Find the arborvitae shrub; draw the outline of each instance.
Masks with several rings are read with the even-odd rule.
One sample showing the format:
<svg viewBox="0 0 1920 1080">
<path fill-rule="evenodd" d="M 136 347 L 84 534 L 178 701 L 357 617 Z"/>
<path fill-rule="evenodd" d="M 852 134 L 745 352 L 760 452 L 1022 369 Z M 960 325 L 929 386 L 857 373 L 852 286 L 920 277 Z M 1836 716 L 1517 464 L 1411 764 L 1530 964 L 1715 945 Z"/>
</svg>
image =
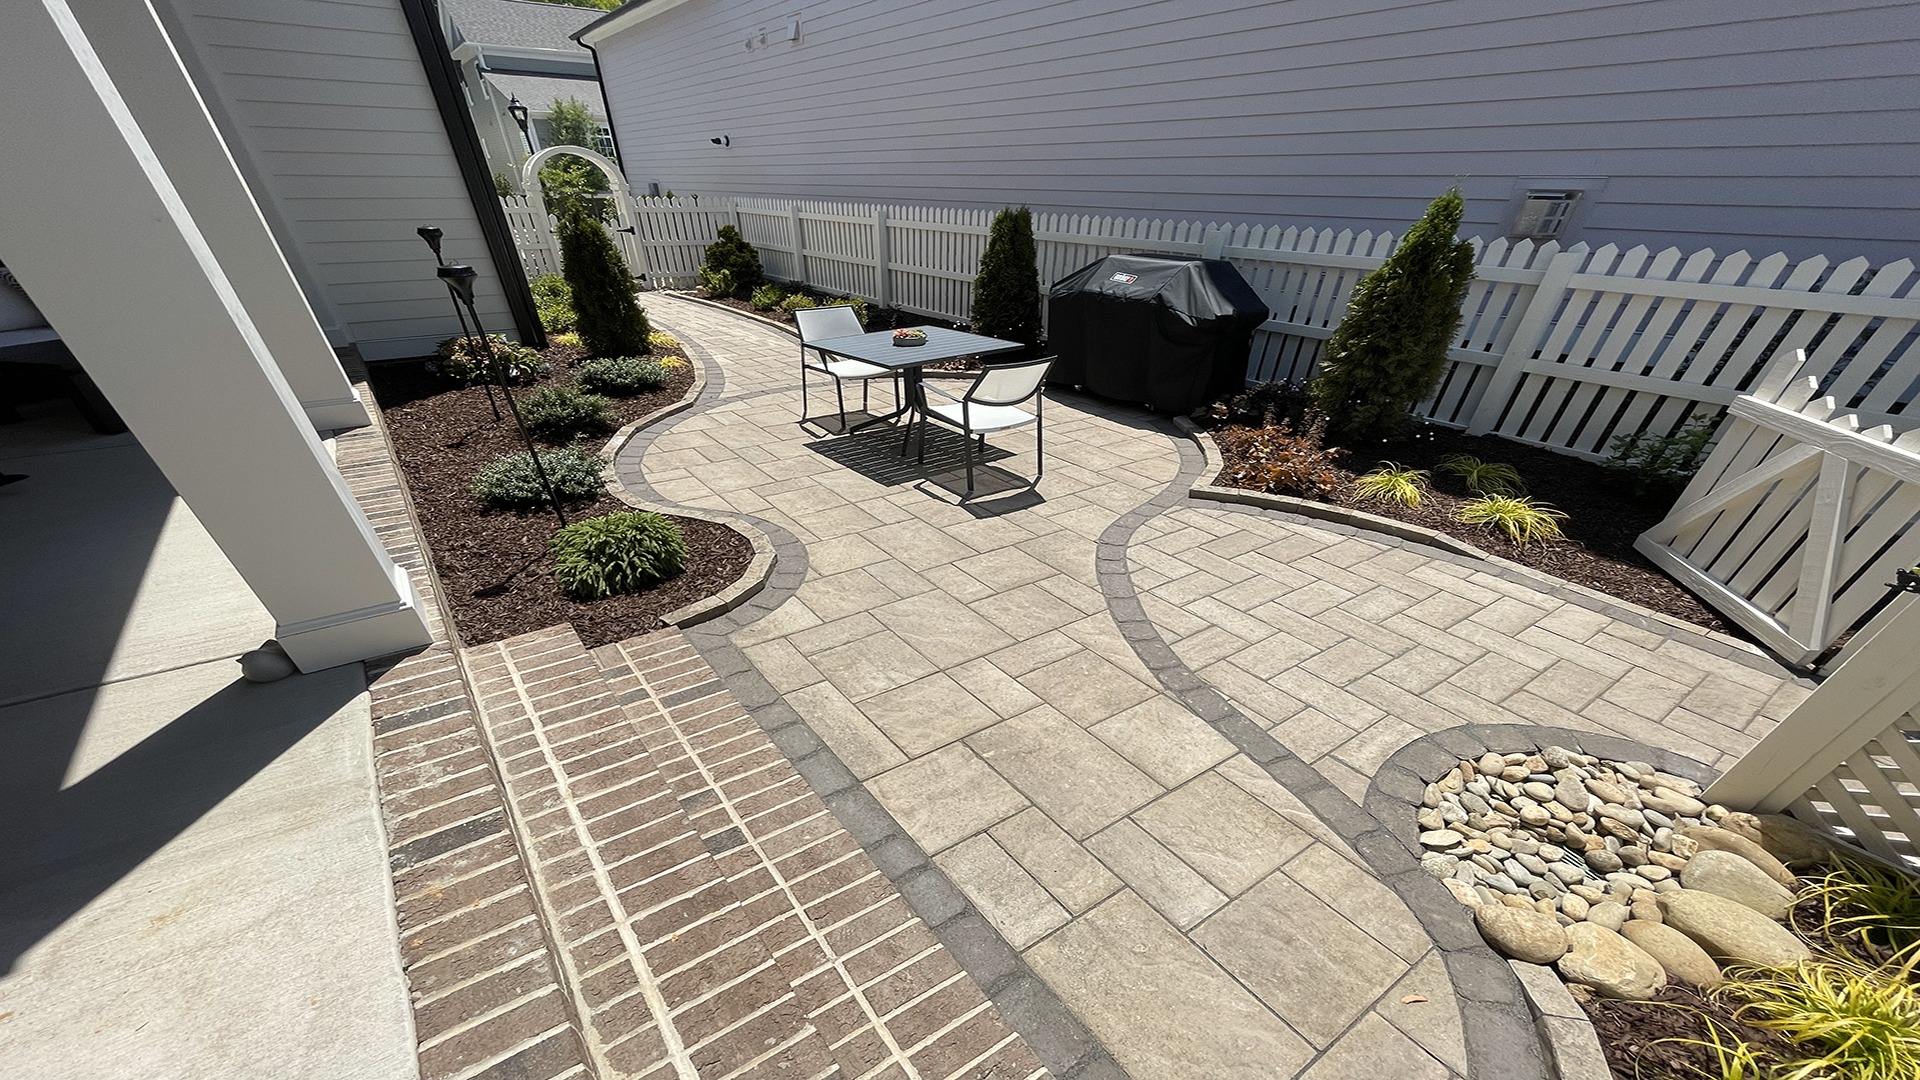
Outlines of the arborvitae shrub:
<svg viewBox="0 0 1920 1080">
<path fill-rule="evenodd" d="M 743 238 L 736 227 L 727 224 L 718 230 L 717 239 L 705 249 L 705 268 L 716 273 L 724 272 L 729 275 L 733 295 L 746 296 L 763 282 L 764 277 L 762 265 L 756 249 Z"/>
<path fill-rule="evenodd" d="M 687 548 L 677 523 L 650 512 L 624 512 L 590 519 L 565 527 L 554 535 L 550 546 L 556 557 L 554 574 L 563 591 L 578 600 L 592 600 L 618 594 L 636 592 L 680 573 L 687 559 Z"/>
<path fill-rule="evenodd" d="M 971 323 L 975 332 L 1000 339 L 1018 341 L 1030 347 L 1038 343 L 1041 325 L 1041 295 L 1030 208 L 1004 208 L 992 219 L 988 244 L 974 285 Z"/>
<path fill-rule="evenodd" d="M 546 386 L 519 404 L 522 417 L 531 432 L 549 441 L 564 442 L 580 436 L 604 434 L 614 429 L 614 417 L 608 399 L 597 394 L 586 393 L 569 386 Z"/>
<path fill-rule="evenodd" d="M 564 276 L 570 291 L 581 341 L 593 354 L 605 356 L 638 355 L 648 351 L 649 323 L 635 296 L 634 281 L 619 251 L 598 220 L 577 208 L 560 220 L 560 239 Z"/>
<path fill-rule="evenodd" d="M 471 485 L 473 493 L 486 505 L 509 509 L 530 509 L 547 503 L 547 494 L 540 482 L 531 455 L 523 452 L 500 456 L 480 469 Z M 540 453 L 539 458 L 561 501 L 577 501 L 596 497 L 605 490 L 602 460 L 595 452 L 582 447 L 569 447 Z"/>
<path fill-rule="evenodd" d="M 1349 446 L 1395 437 L 1408 425 L 1411 409 L 1432 394 L 1442 374 L 1461 315 L 1461 304 L 1474 275 L 1474 252 L 1470 243 L 1456 239 L 1465 204 L 1457 186 L 1434 200 L 1381 267 L 1364 278 L 1356 287 L 1346 314 L 1328 342 L 1311 390 L 1317 407 L 1327 415 L 1331 437 Z"/>
</svg>

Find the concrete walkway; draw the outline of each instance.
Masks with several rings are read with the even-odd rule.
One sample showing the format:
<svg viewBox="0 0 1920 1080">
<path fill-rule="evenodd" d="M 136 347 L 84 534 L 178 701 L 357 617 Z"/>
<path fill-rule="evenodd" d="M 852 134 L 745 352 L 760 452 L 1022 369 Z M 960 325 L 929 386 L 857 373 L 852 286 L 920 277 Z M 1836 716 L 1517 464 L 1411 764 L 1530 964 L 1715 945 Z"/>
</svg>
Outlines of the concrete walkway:
<svg viewBox="0 0 1920 1080">
<path fill-rule="evenodd" d="M 703 406 L 633 442 L 615 465 L 627 486 L 684 505 L 751 515 L 782 541 L 780 574 L 752 610 L 689 636 L 749 705 L 778 696 L 1050 991 L 1135 1078 L 1528 1076 L 1543 1068 L 1509 975 L 1459 932 L 1438 884 L 1423 880 L 1362 804 L 1387 759 L 1427 734 L 1503 722 L 1622 736 L 1716 765 L 1742 750 L 1804 693 L 1783 672 L 1700 635 L 1573 601 L 1524 580 L 1431 551 L 1183 498 L 1201 465 L 1194 447 L 1153 416 L 1072 394 L 1047 404 L 1047 473 L 1036 494 L 1016 486 L 1034 467 L 1032 434 L 999 435 L 980 498 L 962 505 L 958 437 L 935 433 L 924 469 L 900 458 L 892 428 L 835 439 L 800 428 L 795 339 L 745 319 L 667 295 L 648 295 L 649 313 L 709 364 Z M 995 993 L 996 1004 L 1046 1058 L 1045 1008 L 1025 1014 Z"/>
</svg>

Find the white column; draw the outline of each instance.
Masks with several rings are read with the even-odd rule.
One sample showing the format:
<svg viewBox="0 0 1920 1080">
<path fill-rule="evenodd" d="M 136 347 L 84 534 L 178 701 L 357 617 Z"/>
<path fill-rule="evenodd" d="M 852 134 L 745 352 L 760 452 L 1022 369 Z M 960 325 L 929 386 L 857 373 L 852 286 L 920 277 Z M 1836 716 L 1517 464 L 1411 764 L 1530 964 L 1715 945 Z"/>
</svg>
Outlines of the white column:
<svg viewBox="0 0 1920 1080">
<path fill-rule="evenodd" d="M 9 0 L 0 45 L 0 144 L 9 148 L 0 157 L 0 251 L 149 453 L 278 623 L 277 635 L 299 668 L 309 671 L 424 645 L 430 638 L 419 600 L 403 569 L 392 564 L 318 440 L 247 310 L 65 0 Z"/>
<path fill-rule="evenodd" d="M 354 428 L 370 423 L 365 407 L 352 387 L 201 98 L 158 19 L 144 0 L 67 0 L 90 40 L 234 287 L 313 426 L 319 430 Z"/>
</svg>

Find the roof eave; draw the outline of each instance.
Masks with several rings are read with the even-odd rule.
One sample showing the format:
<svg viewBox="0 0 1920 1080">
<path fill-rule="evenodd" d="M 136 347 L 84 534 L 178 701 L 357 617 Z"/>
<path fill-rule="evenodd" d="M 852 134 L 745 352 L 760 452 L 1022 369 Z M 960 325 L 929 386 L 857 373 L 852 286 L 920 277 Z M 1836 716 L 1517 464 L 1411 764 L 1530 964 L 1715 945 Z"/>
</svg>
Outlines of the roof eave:
<svg viewBox="0 0 1920 1080">
<path fill-rule="evenodd" d="M 590 48 L 597 42 L 646 20 L 679 6 L 688 0 L 631 0 L 625 5 L 590 23 L 570 35 L 573 40 Z"/>
</svg>

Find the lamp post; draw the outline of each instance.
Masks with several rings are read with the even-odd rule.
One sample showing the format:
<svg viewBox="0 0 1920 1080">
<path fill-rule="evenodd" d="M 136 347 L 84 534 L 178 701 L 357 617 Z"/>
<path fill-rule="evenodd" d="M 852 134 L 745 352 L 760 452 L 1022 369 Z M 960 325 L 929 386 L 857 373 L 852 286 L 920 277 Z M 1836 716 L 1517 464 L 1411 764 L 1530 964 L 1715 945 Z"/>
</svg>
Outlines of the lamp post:
<svg viewBox="0 0 1920 1080">
<path fill-rule="evenodd" d="M 424 225 L 417 228 L 416 232 L 430 248 L 434 255 L 438 266 L 443 267 L 447 265 L 442 255 L 441 240 L 444 234 L 438 226 Z M 455 308 L 457 318 L 462 329 L 462 336 L 471 338 L 473 333 L 469 330 L 465 312 L 462 306 L 459 293 L 452 281 L 448 281 L 449 294 Z M 494 396 L 491 381 L 483 383 L 495 421 L 502 419 L 497 400 Z"/>
<path fill-rule="evenodd" d="M 539 480 L 562 527 L 568 525 L 559 496 L 546 471 L 482 325 L 474 304 L 474 282 L 478 274 L 470 264 L 442 264 L 437 269 L 437 276 L 447 284 L 459 303 L 465 306 L 485 358 L 488 373 L 500 382 L 501 389 Z"/>
<path fill-rule="evenodd" d="M 521 131 L 526 142 L 529 157 L 535 152 L 530 133 L 530 110 L 526 105 L 518 100 L 517 96 L 512 96 L 506 109 Z"/>
</svg>

